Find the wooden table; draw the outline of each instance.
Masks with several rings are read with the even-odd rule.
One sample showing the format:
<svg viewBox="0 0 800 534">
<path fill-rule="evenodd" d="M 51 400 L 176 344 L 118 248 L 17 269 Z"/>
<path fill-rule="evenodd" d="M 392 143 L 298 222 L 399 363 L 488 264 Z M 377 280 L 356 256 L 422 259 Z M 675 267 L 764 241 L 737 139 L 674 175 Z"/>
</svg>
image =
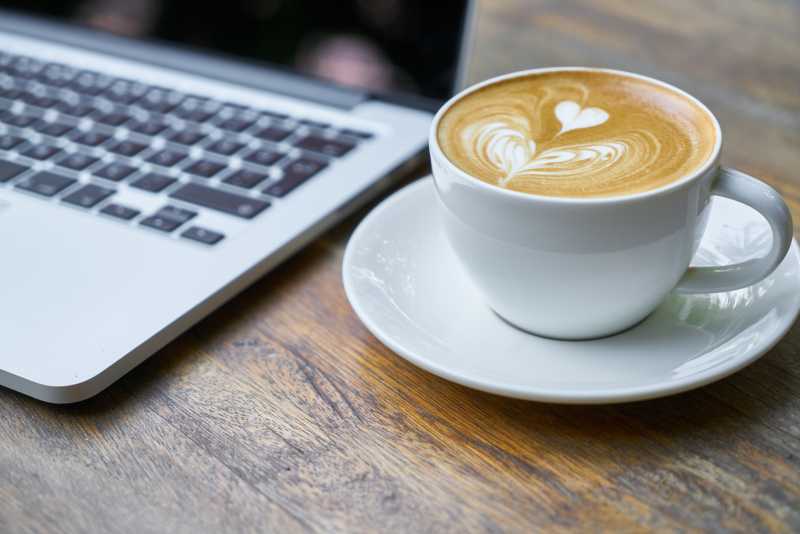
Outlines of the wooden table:
<svg viewBox="0 0 800 534">
<path fill-rule="evenodd" d="M 787 532 L 800 530 L 800 325 L 759 362 L 720 383 L 673 398 L 609 407 L 567 407 L 511 400 L 474 391 L 432 376 L 397 357 L 368 333 L 348 306 L 340 281 L 342 253 L 349 234 L 366 212 L 361 212 L 310 246 L 96 398 L 74 406 L 50 406 L 6 390 L 0 391 L 0 532 L 295 531 L 494 531 L 695 529 Z M 555 65 L 600 65 L 632 70 L 670 81 L 700 97 L 717 114 L 726 133 L 723 162 L 759 176 L 781 190 L 800 223 L 800 4 L 782 1 L 737 1 L 585 2 L 488 0 L 482 3 L 472 80 L 525 67 Z"/>
</svg>

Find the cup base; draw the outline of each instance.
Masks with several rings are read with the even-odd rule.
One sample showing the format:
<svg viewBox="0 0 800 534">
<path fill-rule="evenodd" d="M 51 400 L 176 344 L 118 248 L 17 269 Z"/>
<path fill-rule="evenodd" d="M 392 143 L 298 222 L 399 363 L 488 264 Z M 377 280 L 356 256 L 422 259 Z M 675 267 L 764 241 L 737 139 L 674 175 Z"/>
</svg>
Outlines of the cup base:
<svg viewBox="0 0 800 534">
<path fill-rule="evenodd" d="M 616 329 L 609 333 L 605 333 L 594 335 L 582 335 L 574 336 L 554 335 L 548 334 L 523 327 L 511 320 L 505 317 L 490 306 L 488 306 L 493 313 L 504 322 L 510 326 L 527 334 L 546 339 L 557 341 L 592 341 L 612 337 L 621 334 L 638 326 L 648 318 L 653 313 L 651 312 L 644 317 L 620 329 Z"/>
</svg>

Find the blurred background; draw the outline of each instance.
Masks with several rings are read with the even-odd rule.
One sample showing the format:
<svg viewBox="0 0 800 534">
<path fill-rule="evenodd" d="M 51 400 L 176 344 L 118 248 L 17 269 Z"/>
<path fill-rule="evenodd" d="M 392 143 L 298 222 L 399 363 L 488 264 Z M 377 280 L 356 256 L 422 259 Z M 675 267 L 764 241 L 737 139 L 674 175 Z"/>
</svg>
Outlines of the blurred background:
<svg viewBox="0 0 800 534">
<path fill-rule="evenodd" d="M 345 85 L 356 86 L 378 92 L 401 91 L 439 98 L 449 92 L 454 75 L 455 51 L 451 45 L 439 46 L 440 42 L 454 43 L 460 36 L 460 20 L 466 5 L 466 0 L 438 0 L 432 4 L 426 0 L 344 0 L 333 2 L 310 0 L 228 0 L 221 2 L 182 0 L 2 0 L 1 6 L 74 21 L 90 27 L 125 36 L 150 38 L 198 48 L 209 49 L 282 67 Z"/>
</svg>

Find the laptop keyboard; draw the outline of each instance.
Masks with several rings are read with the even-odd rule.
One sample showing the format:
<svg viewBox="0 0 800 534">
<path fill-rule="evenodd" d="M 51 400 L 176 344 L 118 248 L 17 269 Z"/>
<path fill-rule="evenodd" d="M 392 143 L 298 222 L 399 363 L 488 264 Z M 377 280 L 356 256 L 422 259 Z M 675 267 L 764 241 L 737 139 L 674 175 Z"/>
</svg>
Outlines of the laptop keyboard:
<svg viewBox="0 0 800 534">
<path fill-rule="evenodd" d="M 295 117 L 277 110 L 258 109 L 68 66 L 0 52 L 0 184 L 43 198 L 56 198 L 62 203 L 161 232 L 206 245 L 218 244 L 225 236 L 217 229 L 192 225 L 192 221 L 204 208 L 249 221 L 268 209 L 274 199 L 284 197 L 374 136 L 368 132 L 338 127 L 306 117 Z M 163 197 L 164 205 L 153 213 L 144 213 L 138 208 L 114 201 L 121 183 L 142 192 Z"/>
</svg>

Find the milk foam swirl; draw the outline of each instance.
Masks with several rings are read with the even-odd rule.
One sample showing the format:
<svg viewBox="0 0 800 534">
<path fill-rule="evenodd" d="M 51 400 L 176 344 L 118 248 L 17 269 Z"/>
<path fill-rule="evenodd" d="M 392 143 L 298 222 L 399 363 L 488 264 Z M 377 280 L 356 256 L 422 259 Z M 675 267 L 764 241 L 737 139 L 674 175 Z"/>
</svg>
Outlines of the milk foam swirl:
<svg viewBox="0 0 800 534">
<path fill-rule="evenodd" d="M 559 72 L 550 75 L 534 76 L 488 86 L 456 103 L 441 119 L 438 134 L 440 145 L 449 159 L 477 178 L 500 187 L 537 194 L 577 196 L 602 196 L 651 189 L 682 176 L 707 158 L 713 142 L 713 128 L 705 113 L 683 96 L 645 81 L 632 80 L 616 74 Z"/>
<path fill-rule="evenodd" d="M 482 164 L 502 171 L 496 182 L 497 186 L 508 187 L 512 181 L 523 185 L 524 181 L 540 178 L 573 178 L 577 176 L 591 177 L 602 173 L 606 181 L 614 177 L 621 179 L 658 159 L 661 149 L 658 139 L 647 131 L 632 131 L 610 139 L 587 143 L 571 144 L 538 151 L 536 142 L 514 127 L 502 122 L 490 121 L 464 131 L 464 143 L 471 147 L 471 151 Z"/>
</svg>

